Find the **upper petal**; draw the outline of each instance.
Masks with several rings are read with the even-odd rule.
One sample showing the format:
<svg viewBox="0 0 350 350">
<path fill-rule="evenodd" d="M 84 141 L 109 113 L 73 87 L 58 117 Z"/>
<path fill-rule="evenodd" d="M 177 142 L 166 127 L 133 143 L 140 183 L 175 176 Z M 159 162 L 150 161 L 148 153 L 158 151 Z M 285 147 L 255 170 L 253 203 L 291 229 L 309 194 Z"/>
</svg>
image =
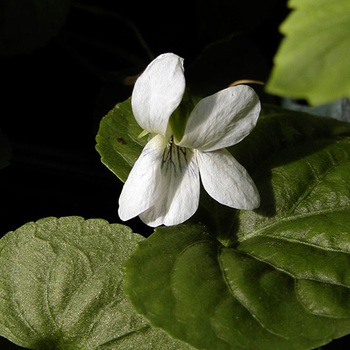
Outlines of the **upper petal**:
<svg viewBox="0 0 350 350">
<path fill-rule="evenodd" d="M 135 163 L 123 187 L 119 200 L 119 208 L 118 213 L 121 219 L 125 221 L 130 219 L 138 215 L 153 205 L 158 200 L 155 196 L 155 189 L 157 186 L 157 179 L 159 175 L 162 162 L 162 158 L 167 142 L 163 136 L 157 135 L 150 140 L 146 145 L 141 154 Z"/>
<path fill-rule="evenodd" d="M 198 167 L 197 162 L 192 151 L 188 149 L 181 149 L 174 144 L 170 145 L 164 154 L 161 170 L 157 177 L 157 186 L 153 195 L 157 198 L 154 205 L 140 215 L 141 220 L 150 226 L 154 227 L 163 224 L 167 226 L 180 224 L 190 218 L 196 211 L 199 205 L 200 183 Z"/>
<path fill-rule="evenodd" d="M 253 181 L 246 170 L 226 149 L 212 152 L 203 152 L 197 151 L 197 156 L 200 174 L 204 189 L 208 192 L 209 195 L 220 203 L 236 209 L 244 209 L 251 210 L 257 208 L 260 204 L 260 197 L 257 189 Z"/>
<path fill-rule="evenodd" d="M 183 59 L 175 54 L 167 53 L 159 56 L 151 62 L 145 70 L 137 80 L 134 87 L 131 99 L 133 113 L 138 123 L 141 127 L 149 132 L 159 134 L 165 136 L 170 116 L 180 104 L 185 88 L 185 83 L 183 63 Z"/>
<path fill-rule="evenodd" d="M 215 94 L 203 99 L 196 105 L 188 119 L 183 138 L 178 144 L 185 147 L 189 147 L 205 151 L 213 151 L 231 146 L 239 142 L 248 135 L 255 126 L 261 109 L 259 98 L 252 88 L 243 85 L 239 85 L 222 90 Z"/>
</svg>

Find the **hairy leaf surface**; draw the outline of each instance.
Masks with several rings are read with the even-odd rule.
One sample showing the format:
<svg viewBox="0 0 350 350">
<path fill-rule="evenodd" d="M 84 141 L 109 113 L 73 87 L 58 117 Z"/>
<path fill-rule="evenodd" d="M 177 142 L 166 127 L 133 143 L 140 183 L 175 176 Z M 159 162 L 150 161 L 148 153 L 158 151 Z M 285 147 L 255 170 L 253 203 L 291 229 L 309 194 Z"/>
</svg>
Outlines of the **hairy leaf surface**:
<svg viewBox="0 0 350 350">
<path fill-rule="evenodd" d="M 61 219 L 49 218 L 26 224 L 15 231 L 7 234 L 0 241 L 0 334 L 20 346 L 32 349 L 97 349 L 101 350 L 124 349 L 188 349 L 187 345 L 175 341 L 162 331 L 153 328 L 140 316 L 136 314 L 124 294 L 122 265 L 143 237 L 131 232 L 128 227 L 116 224 L 110 224 L 100 219 L 86 220 L 79 217 L 66 217 Z"/>
</svg>

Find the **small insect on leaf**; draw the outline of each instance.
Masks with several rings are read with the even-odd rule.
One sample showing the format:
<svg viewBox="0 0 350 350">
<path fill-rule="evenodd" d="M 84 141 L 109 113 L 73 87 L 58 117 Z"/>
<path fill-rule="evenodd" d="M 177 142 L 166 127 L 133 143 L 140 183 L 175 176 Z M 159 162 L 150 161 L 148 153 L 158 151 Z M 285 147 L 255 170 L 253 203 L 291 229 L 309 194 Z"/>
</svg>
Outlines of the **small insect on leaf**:
<svg viewBox="0 0 350 350">
<path fill-rule="evenodd" d="M 118 136 L 117 140 L 119 143 L 123 145 L 126 144 L 126 143 L 123 138 L 119 137 Z"/>
</svg>

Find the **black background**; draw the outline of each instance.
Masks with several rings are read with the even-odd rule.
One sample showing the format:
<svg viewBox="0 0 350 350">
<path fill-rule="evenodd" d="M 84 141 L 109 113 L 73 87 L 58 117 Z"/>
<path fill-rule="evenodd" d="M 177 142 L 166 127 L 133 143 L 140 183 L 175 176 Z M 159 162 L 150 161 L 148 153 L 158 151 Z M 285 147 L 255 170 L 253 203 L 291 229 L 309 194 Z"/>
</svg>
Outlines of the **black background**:
<svg viewBox="0 0 350 350">
<path fill-rule="evenodd" d="M 104 72 L 112 72 L 124 76 L 139 74 L 150 61 L 149 57 L 124 21 L 130 21 L 137 27 L 155 56 L 165 52 L 173 52 L 185 58 L 185 67 L 191 64 L 207 45 L 228 35 L 232 32 L 244 32 L 251 26 L 255 28 L 251 35 L 264 51 L 267 60 L 271 60 L 280 40 L 277 28 L 287 13 L 285 2 L 267 1 L 274 5 L 257 29 L 248 17 L 243 19 L 241 13 L 236 16 L 237 26 L 234 14 L 227 14 L 216 7 L 216 12 L 200 11 L 202 1 L 177 1 L 174 7 L 156 2 L 126 3 L 115 1 L 86 1 L 73 2 L 68 19 L 59 34 L 45 45 L 29 53 L 1 59 L 1 121 L 0 128 L 7 137 L 12 148 L 12 158 L 8 167 L 0 171 L 0 188 L 2 201 L 0 235 L 13 230 L 27 222 L 49 216 L 79 215 L 85 218 L 102 218 L 112 222 L 120 222 L 117 213 L 117 202 L 122 183 L 101 164 L 95 148 L 95 137 L 100 119 L 117 103 L 131 96 L 132 87 L 121 84 L 120 80 L 112 78 L 102 79 L 91 67 L 97 67 Z M 77 4 L 96 6 L 117 15 L 121 19 L 96 15 L 81 9 Z M 113 55 L 84 41 L 108 43 L 116 48 Z M 131 62 L 117 51 L 128 51 L 138 59 Z M 136 232 L 140 226 L 140 221 L 136 219 L 128 223 Z M 144 235 L 151 232 L 142 226 Z"/>
</svg>

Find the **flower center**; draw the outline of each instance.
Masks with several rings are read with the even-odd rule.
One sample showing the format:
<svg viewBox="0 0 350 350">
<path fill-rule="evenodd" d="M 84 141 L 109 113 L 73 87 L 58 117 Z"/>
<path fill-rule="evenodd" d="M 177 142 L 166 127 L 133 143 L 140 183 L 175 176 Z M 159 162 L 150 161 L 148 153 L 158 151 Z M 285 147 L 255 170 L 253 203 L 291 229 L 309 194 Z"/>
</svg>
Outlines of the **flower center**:
<svg viewBox="0 0 350 350">
<path fill-rule="evenodd" d="M 169 171 L 176 176 L 180 174 L 187 169 L 189 160 L 192 156 L 192 152 L 190 149 L 178 146 L 174 142 L 172 135 L 168 143 L 164 150 L 162 158 L 161 168 L 167 175 Z"/>
</svg>

